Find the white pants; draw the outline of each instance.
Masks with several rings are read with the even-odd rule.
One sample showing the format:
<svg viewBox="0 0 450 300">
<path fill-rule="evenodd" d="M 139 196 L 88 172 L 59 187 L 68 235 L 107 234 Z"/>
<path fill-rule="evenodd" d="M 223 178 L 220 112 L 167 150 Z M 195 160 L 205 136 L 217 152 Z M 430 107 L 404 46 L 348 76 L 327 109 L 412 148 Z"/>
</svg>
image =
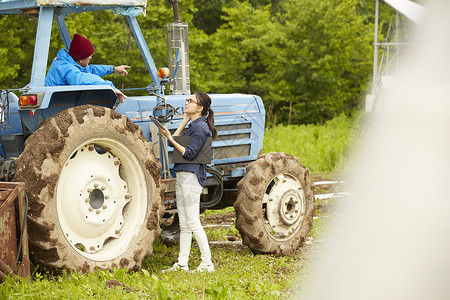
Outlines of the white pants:
<svg viewBox="0 0 450 300">
<path fill-rule="evenodd" d="M 180 227 L 180 250 L 178 260 L 178 264 L 182 266 L 187 266 L 191 247 L 192 235 L 193 234 L 199 247 L 201 254 L 202 263 L 207 265 L 212 264 L 211 258 L 211 254 L 206 234 L 200 222 L 200 197 L 202 190 L 202 188 L 198 181 L 196 174 L 188 172 L 176 172 L 176 198 Z"/>
</svg>

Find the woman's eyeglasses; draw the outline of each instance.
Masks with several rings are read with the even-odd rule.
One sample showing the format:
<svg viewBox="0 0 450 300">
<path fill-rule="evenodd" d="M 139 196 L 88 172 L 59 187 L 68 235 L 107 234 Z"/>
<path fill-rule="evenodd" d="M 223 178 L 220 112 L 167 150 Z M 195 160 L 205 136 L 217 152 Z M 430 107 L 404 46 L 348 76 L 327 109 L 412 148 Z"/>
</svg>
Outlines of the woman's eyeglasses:
<svg viewBox="0 0 450 300">
<path fill-rule="evenodd" d="M 193 103 L 197 104 L 197 102 L 192 99 L 189 98 L 184 101 L 188 103 Z"/>
</svg>

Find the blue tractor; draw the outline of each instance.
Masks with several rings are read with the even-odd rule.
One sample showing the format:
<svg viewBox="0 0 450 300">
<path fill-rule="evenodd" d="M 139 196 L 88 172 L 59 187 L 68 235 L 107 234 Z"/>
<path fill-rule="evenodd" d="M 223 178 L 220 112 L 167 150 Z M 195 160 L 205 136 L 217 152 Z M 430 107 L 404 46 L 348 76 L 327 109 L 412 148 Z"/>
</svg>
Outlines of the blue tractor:
<svg viewBox="0 0 450 300">
<path fill-rule="evenodd" d="M 53 268 L 64 268 L 84 273 L 99 269 L 125 268 L 130 271 L 139 269 L 144 259 L 151 255 L 153 242 L 161 233 L 160 225 L 163 218 L 176 214 L 174 175 L 171 171 L 173 150 L 151 121 L 154 116 L 171 130 L 175 130 L 182 120 L 186 93 L 165 95 L 165 86 L 177 83 L 177 77 L 158 76 L 158 72 L 135 16 L 145 10 L 146 0 L 111 0 L 78 2 L 73 0 L 8 0 L 0 2 L 0 14 L 33 15 L 38 17 L 34 54 L 30 83 L 19 90 L 2 89 L 0 106 L 1 160 L 1 181 L 25 181 L 29 202 L 27 215 L 31 258 L 38 263 Z M 300 247 L 311 228 L 314 209 L 313 187 L 308 170 L 294 157 L 284 153 L 269 153 L 261 155 L 265 121 L 265 110 L 260 96 L 240 94 L 210 94 L 219 136 L 213 143 L 213 161 L 208 167 L 208 176 L 201 199 L 201 209 L 219 209 L 234 205 L 236 212 L 236 226 L 242 235 L 243 243 L 258 253 L 291 253 Z M 145 96 L 128 97 L 124 103 L 116 103 L 117 98 L 113 88 L 107 85 L 73 86 L 43 86 L 47 69 L 52 22 L 56 22 L 65 48 L 69 49 L 71 38 L 64 19 L 68 14 L 101 10 L 119 11 L 126 18 L 149 72 L 151 82 L 144 90 Z M 175 46 L 172 70 L 181 70 L 186 51 L 183 46 Z M 167 229 L 166 239 L 172 239 L 177 224 Z"/>
</svg>

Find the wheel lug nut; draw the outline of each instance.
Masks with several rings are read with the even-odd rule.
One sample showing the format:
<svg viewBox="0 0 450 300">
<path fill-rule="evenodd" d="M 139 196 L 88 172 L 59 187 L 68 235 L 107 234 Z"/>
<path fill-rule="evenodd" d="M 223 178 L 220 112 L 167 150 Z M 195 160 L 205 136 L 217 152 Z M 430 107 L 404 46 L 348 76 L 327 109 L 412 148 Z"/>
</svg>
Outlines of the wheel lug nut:
<svg viewBox="0 0 450 300">
<path fill-rule="evenodd" d="M 273 198 L 270 198 L 269 201 L 273 201 Z"/>
<path fill-rule="evenodd" d="M 126 194 L 125 197 L 125 199 L 129 199 L 133 196 L 130 194 Z"/>
<path fill-rule="evenodd" d="M 95 249 L 95 247 L 91 246 L 90 249 L 92 251 L 96 250 Z"/>
<path fill-rule="evenodd" d="M 114 165 L 117 165 L 115 166 L 119 165 L 120 162 L 116 160 L 115 162 L 114 160 Z"/>
<path fill-rule="evenodd" d="M 101 211 L 100 210 L 96 210 L 96 214 L 100 214 Z"/>
<path fill-rule="evenodd" d="M 295 213 L 298 213 L 298 210 L 295 210 Z"/>
<path fill-rule="evenodd" d="M 89 193 L 91 193 L 92 192 L 92 188 L 88 188 L 87 191 Z"/>
<path fill-rule="evenodd" d="M 97 183 L 95 183 L 94 186 L 96 188 L 98 188 L 99 184 Z"/>
<path fill-rule="evenodd" d="M 104 198 L 105 199 L 109 199 L 109 195 L 105 195 Z"/>
<path fill-rule="evenodd" d="M 108 207 L 105 205 L 103 205 L 102 208 L 105 209 Z"/>
<path fill-rule="evenodd" d="M 102 186 L 101 189 L 102 191 L 106 190 L 106 186 Z"/>
<path fill-rule="evenodd" d="M 90 206 L 88 210 L 91 212 L 93 211 L 93 208 L 91 207 Z"/>
<path fill-rule="evenodd" d="M 85 202 L 88 203 L 90 201 L 89 198 L 85 198 Z"/>
<path fill-rule="evenodd" d="M 120 230 L 116 230 L 115 233 L 115 234 L 119 235 L 117 234 L 120 234 Z"/>
<path fill-rule="evenodd" d="M 92 147 L 91 145 L 88 149 L 89 151 L 93 151 L 94 149 L 93 145 Z"/>
<path fill-rule="evenodd" d="M 291 195 L 290 200 L 293 200 L 293 197 Z"/>
</svg>

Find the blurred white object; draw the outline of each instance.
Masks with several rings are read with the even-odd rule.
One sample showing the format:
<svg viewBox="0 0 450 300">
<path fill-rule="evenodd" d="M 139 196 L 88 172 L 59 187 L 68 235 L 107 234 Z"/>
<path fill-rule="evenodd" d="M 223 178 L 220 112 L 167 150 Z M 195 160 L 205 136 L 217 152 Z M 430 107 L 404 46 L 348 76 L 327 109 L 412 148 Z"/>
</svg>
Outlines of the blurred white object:
<svg viewBox="0 0 450 300">
<path fill-rule="evenodd" d="M 396 299 L 450 299 L 450 198 L 447 193 L 450 180 L 450 33 L 450 1 L 428 1 L 428 11 L 417 34 L 415 44 L 401 65 L 398 80 L 389 92 L 381 110 L 378 112 L 356 170 L 359 185 L 352 187 L 352 196 L 342 211 L 345 217 L 337 219 L 330 235 L 330 242 L 313 278 L 310 289 L 304 296 L 308 299 Z"/>
<path fill-rule="evenodd" d="M 391 6 L 397 11 L 404 15 L 405 16 L 409 19 L 418 24 L 421 23 L 423 16 L 424 11 L 422 6 L 412 1 L 406 0 L 382 0 Z"/>
</svg>

